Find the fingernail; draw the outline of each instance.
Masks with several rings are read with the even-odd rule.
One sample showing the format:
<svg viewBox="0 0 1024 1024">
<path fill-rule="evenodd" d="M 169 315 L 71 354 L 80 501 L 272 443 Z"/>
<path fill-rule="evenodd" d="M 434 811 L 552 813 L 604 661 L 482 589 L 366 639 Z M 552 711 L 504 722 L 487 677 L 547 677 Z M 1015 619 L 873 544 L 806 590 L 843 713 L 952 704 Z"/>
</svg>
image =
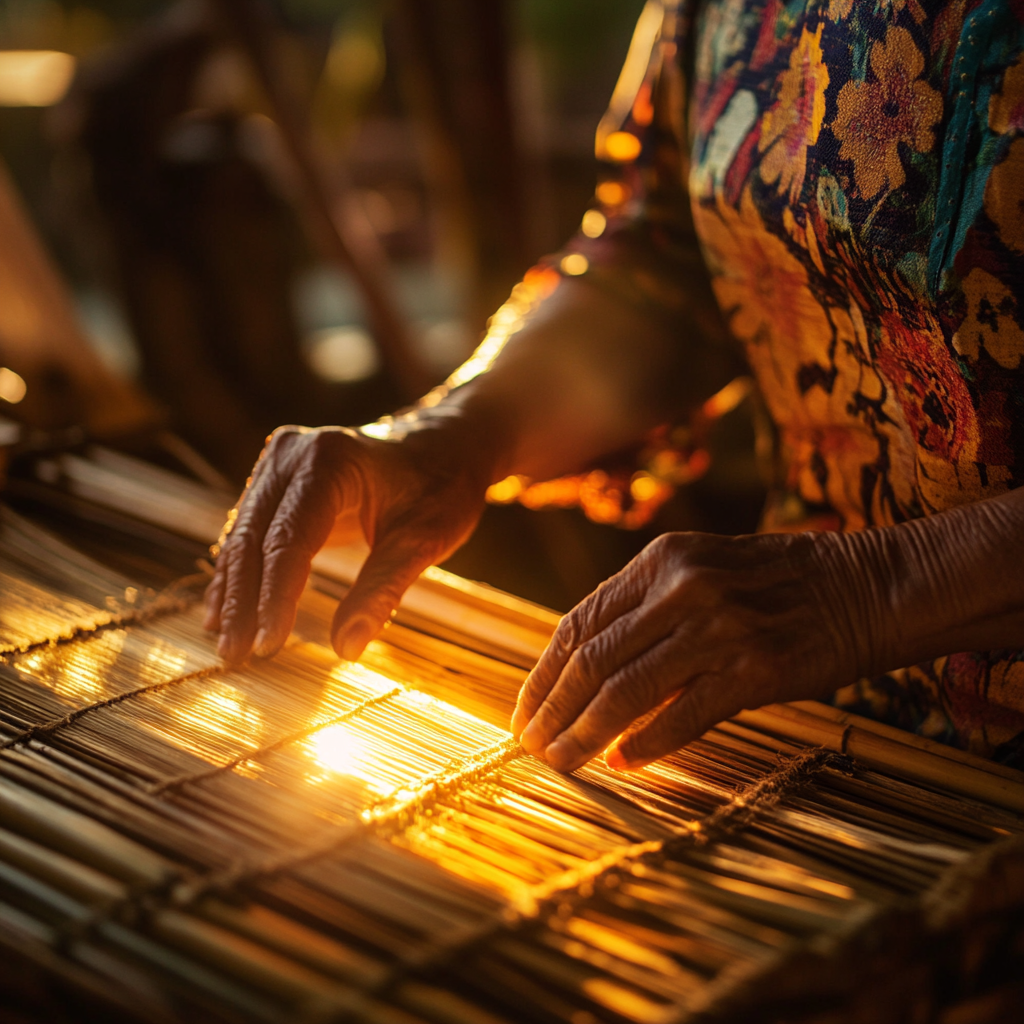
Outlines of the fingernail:
<svg viewBox="0 0 1024 1024">
<path fill-rule="evenodd" d="M 268 658 L 272 653 L 270 639 L 266 630 L 261 628 L 258 632 L 255 640 L 254 649 L 255 656 L 261 658 Z"/>
<path fill-rule="evenodd" d="M 357 661 L 372 637 L 370 624 L 363 620 L 356 620 L 334 638 L 334 646 L 336 651 L 342 659 L 349 661 Z"/>
<path fill-rule="evenodd" d="M 628 767 L 628 762 L 622 753 L 620 748 L 616 746 L 608 749 L 604 756 L 605 761 L 607 766 L 616 770 L 622 770 Z"/>
<path fill-rule="evenodd" d="M 541 729 L 536 719 L 532 719 L 525 727 L 520 737 L 520 743 L 529 753 L 539 756 L 544 748 L 541 735 Z"/>
<path fill-rule="evenodd" d="M 218 656 L 225 661 L 231 661 L 232 644 L 227 634 L 221 633 L 217 647 Z"/>
</svg>

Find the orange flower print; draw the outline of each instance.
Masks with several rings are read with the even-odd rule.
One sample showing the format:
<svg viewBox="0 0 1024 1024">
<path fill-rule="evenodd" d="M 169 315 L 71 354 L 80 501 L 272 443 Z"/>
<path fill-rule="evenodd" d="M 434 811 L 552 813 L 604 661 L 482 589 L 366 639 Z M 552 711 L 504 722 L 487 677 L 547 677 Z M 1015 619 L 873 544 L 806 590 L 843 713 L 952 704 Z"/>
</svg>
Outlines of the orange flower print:
<svg viewBox="0 0 1024 1024">
<path fill-rule="evenodd" d="M 740 340 L 754 345 L 775 340 L 799 348 L 801 339 L 812 337 L 817 351 L 819 340 L 831 337 L 826 313 L 809 290 L 807 269 L 791 252 L 784 241 L 767 230 L 748 190 L 744 192 L 738 211 L 720 199 L 716 211 L 700 205 L 695 210 L 699 230 L 713 273 L 713 287 L 719 304 L 728 318 L 733 332 Z"/>
<path fill-rule="evenodd" d="M 956 462 L 977 447 L 977 422 L 973 402 L 961 372 L 947 347 L 941 330 L 930 315 L 921 326 L 914 325 L 897 311 L 887 311 L 881 317 L 882 339 L 878 354 L 877 365 L 892 388 L 914 439 L 919 447 L 947 464 Z"/>
<path fill-rule="evenodd" d="M 978 360 L 982 347 L 1001 366 L 1007 369 L 1016 369 L 1024 356 L 1024 331 L 1019 324 L 1021 320 L 1013 294 L 1005 284 L 980 267 L 974 267 L 961 285 L 968 304 L 968 312 L 953 340 L 957 352 L 973 361 Z"/>
<path fill-rule="evenodd" d="M 1000 91 L 991 98 L 989 108 L 989 123 L 992 130 L 999 134 L 1004 134 L 1013 129 L 1024 130 L 1024 54 L 1021 54 L 1005 73 Z"/>
<path fill-rule="evenodd" d="M 1024 138 L 1016 138 L 1010 146 L 1006 157 L 992 168 L 985 192 L 985 211 L 998 228 L 1001 240 L 1009 248 L 1019 254 L 1024 254 Z"/>
<path fill-rule="evenodd" d="M 805 177 L 807 148 L 817 142 L 825 112 L 825 92 L 829 83 L 829 73 L 822 60 L 821 39 L 824 24 L 819 24 L 814 34 L 805 27 L 798 44 L 791 53 L 788 70 L 782 74 L 777 103 L 763 116 L 759 149 L 764 155 L 760 165 L 760 175 L 767 185 L 778 182 L 777 188 L 780 193 L 788 190 L 790 203 L 795 203 L 801 191 Z"/>
<path fill-rule="evenodd" d="M 873 43 L 870 55 L 870 67 L 874 77 L 872 81 L 847 82 L 839 92 L 837 116 L 831 129 L 841 144 L 839 156 L 853 162 L 855 182 L 863 198 L 870 199 L 885 189 L 894 191 L 906 181 L 899 151 L 901 142 L 919 153 L 930 150 L 934 142 L 933 128 L 943 116 L 943 102 L 940 93 L 919 78 L 924 68 L 924 61 L 909 32 L 902 27 L 889 27 L 885 40 Z"/>
</svg>

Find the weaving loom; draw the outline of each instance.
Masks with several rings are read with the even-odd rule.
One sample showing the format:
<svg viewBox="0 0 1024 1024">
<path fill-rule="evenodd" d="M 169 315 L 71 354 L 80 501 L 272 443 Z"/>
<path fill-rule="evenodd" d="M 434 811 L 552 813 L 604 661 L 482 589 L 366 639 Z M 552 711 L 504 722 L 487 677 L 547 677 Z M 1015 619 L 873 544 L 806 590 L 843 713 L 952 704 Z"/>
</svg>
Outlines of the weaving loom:
<svg viewBox="0 0 1024 1024">
<path fill-rule="evenodd" d="M 557 620 L 553 613 L 438 571 L 414 586 L 395 622 L 356 665 L 340 662 L 324 644 L 334 600 L 352 574 L 354 554 L 332 551 L 320 557 L 292 639 L 278 658 L 225 671 L 200 623 L 201 574 L 158 589 L 84 554 L 17 514 L 0 508 L 0 984 L 12 1006 L 48 999 L 69 1020 L 483 1024 L 868 1019 L 842 1015 L 870 983 L 896 1019 L 906 1019 L 932 983 L 921 965 L 961 963 L 971 936 L 1024 907 L 1024 776 L 811 702 L 744 712 L 689 747 L 635 774 L 614 773 L 597 762 L 565 778 L 524 753 L 504 730 L 518 687 Z M 42 473 L 72 503 L 111 510 L 207 543 L 224 513 L 215 494 L 101 451 L 54 460 Z"/>
</svg>

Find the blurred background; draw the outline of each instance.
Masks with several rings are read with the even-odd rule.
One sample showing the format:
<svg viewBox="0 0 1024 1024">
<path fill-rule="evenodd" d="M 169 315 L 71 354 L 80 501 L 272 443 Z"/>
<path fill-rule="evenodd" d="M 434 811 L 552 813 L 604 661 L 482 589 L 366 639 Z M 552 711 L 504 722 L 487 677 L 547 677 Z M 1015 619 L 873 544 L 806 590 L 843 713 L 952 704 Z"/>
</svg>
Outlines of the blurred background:
<svg viewBox="0 0 1024 1024">
<path fill-rule="evenodd" d="M 0 371 L 0 416 L 21 420 L 71 445 L 95 437 L 229 487 L 240 487 L 268 432 L 283 422 L 363 424 L 402 406 L 445 377 L 476 347 L 489 317 L 536 258 L 559 248 L 576 230 L 595 190 L 594 133 L 621 66 L 644 0 L 0 0 L 0 366 L 18 361 L 32 372 Z M 529 510 L 516 505 L 490 507 L 474 539 L 447 564 L 453 570 L 565 611 L 665 528 L 741 532 L 755 528 L 763 492 L 754 466 L 750 408 L 746 402 L 714 428 L 711 471 L 678 494 L 643 529 L 627 531 L 590 522 L 576 509 Z M 55 269 L 72 301 L 57 295 L 33 313 L 19 305 L 23 275 L 40 281 Z M 90 353 L 70 367 L 59 353 L 83 340 Z M 80 397 L 79 378 L 96 382 L 94 407 Z"/>
</svg>

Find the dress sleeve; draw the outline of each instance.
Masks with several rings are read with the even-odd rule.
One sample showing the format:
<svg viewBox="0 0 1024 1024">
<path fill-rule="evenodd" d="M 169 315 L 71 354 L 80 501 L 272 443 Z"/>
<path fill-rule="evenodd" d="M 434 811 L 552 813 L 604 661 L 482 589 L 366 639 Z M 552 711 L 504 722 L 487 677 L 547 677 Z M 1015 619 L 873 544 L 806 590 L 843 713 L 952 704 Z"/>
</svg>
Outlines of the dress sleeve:
<svg viewBox="0 0 1024 1024">
<path fill-rule="evenodd" d="M 599 173 L 594 197 L 577 233 L 564 249 L 545 258 L 529 272 L 510 300 L 515 310 L 549 292 L 566 276 L 581 280 L 635 309 L 639 316 L 663 322 L 698 359 L 710 357 L 710 345 L 736 351 L 715 300 L 696 235 L 688 196 L 687 87 L 693 3 L 684 0 L 648 0 L 639 18 L 623 68 L 594 140 Z M 605 459 L 582 474 L 539 483 L 514 476 L 491 487 L 488 496 L 493 503 L 519 502 L 531 508 L 580 506 L 591 520 L 628 528 L 643 527 L 678 487 L 703 475 L 710 463 L 705 437 L 711 422 L 743 400 L 749 392 L 749 379 L 741 376 L 695 409 L 681 410 L 679 421 L 661 426 L 633 448 Z M 506 304 L 491 324 L 515 319 Z"/>
</svg>

